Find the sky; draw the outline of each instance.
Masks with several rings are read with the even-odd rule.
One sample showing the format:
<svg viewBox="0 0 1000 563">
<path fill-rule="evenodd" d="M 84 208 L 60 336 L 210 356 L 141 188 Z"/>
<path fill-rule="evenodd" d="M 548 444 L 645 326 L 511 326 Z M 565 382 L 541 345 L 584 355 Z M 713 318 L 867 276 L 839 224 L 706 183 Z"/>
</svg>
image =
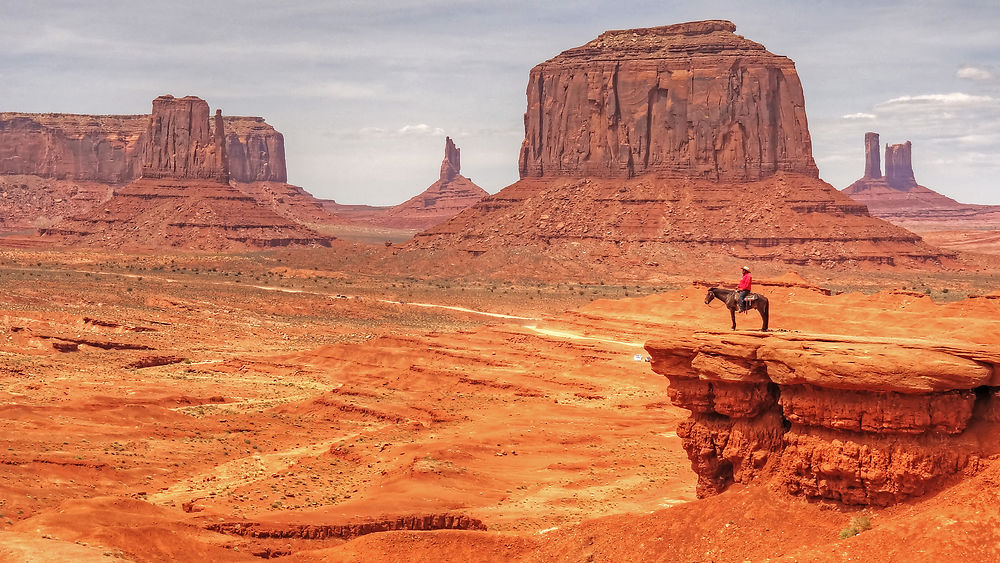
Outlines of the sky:
<svg viewBox="0 0 1000 563">
<path fill-rule="evenodd" d="M 516 181 L 529 71 L 533 66 L 592 39 L 605 30 L 657 26 L 704 19 L 725 19 L 736 23 L 738 33 L 795 62 L 803 86 L 813 148 L 822 178 L 841 190 L 864 174 L 864 132 L 878 131 L 882 145 L 911 141 L 915 177 L 920 184 L 966 203 L 1000 203 L 1000 0 L 885 0 L 673 1 L 395 0 L 294 0 L 48 1 L 0 0 L 0 111 L 123 114 L 149 114 L 153 98 L 163 94 L 200 96 L 227 115 L 260 115 L 284 134 L 289 181 L 320 197 L 346 204 L 396 205 L 436 182 L 447 134 L 462 151 L 462 173 L 492 194 Z"/>
</svg>

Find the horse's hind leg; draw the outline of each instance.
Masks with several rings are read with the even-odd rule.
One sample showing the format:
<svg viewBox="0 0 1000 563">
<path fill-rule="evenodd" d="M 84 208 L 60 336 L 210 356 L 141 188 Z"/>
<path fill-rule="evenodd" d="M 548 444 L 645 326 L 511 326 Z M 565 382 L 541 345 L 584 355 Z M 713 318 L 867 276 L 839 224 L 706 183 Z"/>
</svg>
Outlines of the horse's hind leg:
<svg viewBox="0 0 1000 563">
<path fill-rule="evenodd" d="M 736 330 L 736 320 L 735 311 L 734 309 L 730 309 L 731 316 L 732 322 L 732 330 Z"/>
</svg>

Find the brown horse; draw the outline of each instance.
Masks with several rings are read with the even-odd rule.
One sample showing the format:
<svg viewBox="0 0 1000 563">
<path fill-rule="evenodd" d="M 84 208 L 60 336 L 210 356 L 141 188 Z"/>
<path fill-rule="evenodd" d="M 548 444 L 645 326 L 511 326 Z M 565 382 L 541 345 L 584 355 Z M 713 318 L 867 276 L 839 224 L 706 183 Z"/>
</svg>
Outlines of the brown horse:
<svg viewBox="0 0 1000 563">
<path fill-rule="evenodd" d="M 709 304 L 713 299 L 717 299 L 724 303 L 731 313 L 732 321 L 732 330 L 736 330 L 736 319 L 735 314 L 738 308 L 737 299 L 737 292 L 733 290 L 718 288 L 710 288 L 705 299 L 705 304 Z M 758 294 L 752 293 L 747 296 L 750 300 L 747 305 L 747 310 L 756 309 L 760 314 L 763 322 L 761 330 L 768 331 L 769 310 L 769 306 L 767 298 Z"/>
</svg>

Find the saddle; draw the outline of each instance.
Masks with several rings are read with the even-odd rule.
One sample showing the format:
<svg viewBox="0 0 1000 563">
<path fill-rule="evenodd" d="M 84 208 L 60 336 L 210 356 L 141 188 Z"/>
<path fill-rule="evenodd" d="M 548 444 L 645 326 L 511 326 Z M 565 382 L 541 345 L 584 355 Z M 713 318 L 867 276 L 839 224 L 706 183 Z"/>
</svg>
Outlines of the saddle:
<svg viewBox="0 0 1000 563">
<path fill-rule="evenodd" d="M 754 303 L 760 296 L 755 293 L 750 293 L 743 299 L 744 303 L 738 303 L 738 310 L 741 312 L 746 313 L 750 310 Z"/>
</svg>

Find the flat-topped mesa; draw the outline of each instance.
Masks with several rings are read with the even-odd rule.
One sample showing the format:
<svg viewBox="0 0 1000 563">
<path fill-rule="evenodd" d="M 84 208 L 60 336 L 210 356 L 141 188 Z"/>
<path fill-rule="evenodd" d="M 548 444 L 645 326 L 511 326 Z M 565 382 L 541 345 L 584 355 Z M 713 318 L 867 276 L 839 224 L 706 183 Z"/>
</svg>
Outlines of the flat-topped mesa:
<svg viewBox="0 0 1000 563">
<path fill-rule="evenodd" d="M 885 155 L 886 161 L 885 165 L 886 175 L 886 179 L 889 185 L 897 190 L 906 191 L 910 190 L 918 186 L 912 169 L 911 150 L 911 142 L 907 141 L 901 144 L 887 145 Z"/>
<path fill-rule="evenodd" d="M 457 148 L 450 137 L 446 137 L 445 151 L 445 155 L 441 165 L 440 178 L 442 182 L 450 181 L 460 174 L 460 149 Z"/>
<path fill-rule="evenodd" d="M 713 20 L 642 29 L 607 31 L 586 45 L 568 50 L 530 70 L 524 140 L 520 156 L 520 177 L 585 177 L 626 178 L 652 173 L 662 177 L 707 179 L 719 181 L 755 181 L 784 170 L 819 177 L 812 155 L 801 84 L 791 60 L 768 52 L 762 45 L 735 34 L 732 22 Z"/>
<path fill-rule="evenodd" d="M 187 178 L 210 179 L 225 183 L 229 181 L 228 161 L 226 157 L 224 124 L 220 109 L 215 115 L 214 123 L 210 124 L 208 103 L 201 99 L 193 96 L 178 98 L 166 95 L 154 99 L 147 132 L 147 140 L 143 155 L 142 176 L 146 178 Z"/>
</svg>

